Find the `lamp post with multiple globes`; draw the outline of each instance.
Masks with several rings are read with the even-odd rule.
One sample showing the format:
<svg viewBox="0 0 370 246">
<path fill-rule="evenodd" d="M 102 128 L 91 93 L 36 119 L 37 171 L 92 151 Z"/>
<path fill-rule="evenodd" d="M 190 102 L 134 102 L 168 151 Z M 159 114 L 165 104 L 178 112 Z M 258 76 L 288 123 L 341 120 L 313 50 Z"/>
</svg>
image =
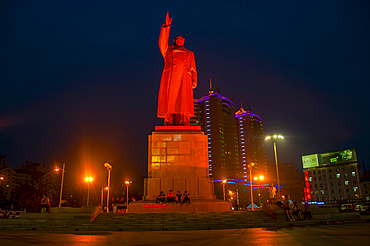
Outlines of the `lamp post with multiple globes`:
<svg viewBox="0 0 370 246">
<path fill-rule="evenodd" d="M 255 176 L 254 179 L 257 183 L 258 181 L 258 201 L 260 205 L 261 203 L 261 181 L 265 180 L 264 179 L 264 176 L 262 175 L 258 176 Z"/>
<path fill-rule="evenodd" d="M 85 181 L 87 184 L 88 189 L 87 196 L 87 206 L 89 206 L 89 195 L 90 185 L 93 180 L 93 178 L 91 177 L 85 177 Z"/>
<path fill-rule="evenodd" d="M 272 135 L 266 136 L 265 140 L 269 140 L 269 141 L 273 142 L 274 149 L 274 153 L 276 166 L 276 172 L 278 187 L 278 193 L 279 199 L 281 199 L 280 182 L 279 178 L 278 165 L 277 153 L 276 146 L 276 142 L 280 139 L 284 139 L 284 136 L 274 134 L 276 135 Z"/>
</svg>

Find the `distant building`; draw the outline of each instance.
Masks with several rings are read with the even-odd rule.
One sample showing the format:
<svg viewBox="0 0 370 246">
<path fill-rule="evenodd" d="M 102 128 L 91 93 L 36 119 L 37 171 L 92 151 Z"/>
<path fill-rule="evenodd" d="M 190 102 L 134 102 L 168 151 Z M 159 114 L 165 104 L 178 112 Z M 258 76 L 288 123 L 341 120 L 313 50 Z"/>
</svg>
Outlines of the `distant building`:
<svg viewBox="0 0 370 246">
<path fill-rule="evenodd" d="M 370 203 L 370 178 L 368 178 L 361 180 L 360 183 L 361 194 L 364 202 L 366 203 Z"/>
<path fill-rule="evenodd" d="M 3 178 L 0 183 L 4 195 L 8 200 L 12 198 L 13 191 L 19 187 L 23 183 L 30 184 L 32 179 L 34 178 L 36 173 L 40 174 L 41 179 L 44 184 L 55 184 L 47 186 L 46 190 L 50 195 L 56 192 L 55 188 L 56 180 L 52 174 L 47 172 L 47 170 L 45 166 L 41 164 L 34 162 L 30 162 L 26 161 L 26 163 L 22 165 L 20 169 L 14 169 L 7 167 L 0 169 L 0 177 Z M 32 185 L 38 185 L 37 183 Z"/>
<path fill-rule="evenodd" d="M 315 201 L 323 201 L 327 202 L 332 201 L 357 199 L 361 198 L 361 190 L 360 186 L 361 172 L 360 166 L 357 161 L 355 149 L 347 149 L 347 150 L 324 153 L 307 155 L 303 156 L 302 157 L 308 200 Z"/>
<path fill-rule="evenodd" d="M 298 169 L 296 169 L 294 163 L 286 163 L 282 164 L 278 164 L 280 185 L 282 188 L 282 195 L 289 195 L 290 199 L 293 201 L 303 201 L 304 199 L 304 175 L 302 170 Z M 275 165 L 271 165 L 271 169 L 275 174 L 276 172 L 276 167 Z M 277 183 L 273 184 L 277 185 Z"/>
<path fill-rule="evenodd" d="M 239 150 L 240 162 L 242 166 L 243 172 L 243 177 L 242 177 L 244 181 L 249 180 L 249 172 L 247 167 L 252 161 L 255 165 L 252 170 L 252 175 L 263 175 L 266 179 L 268 175 L 266 156 L 264 143 L 265 141 L 263 126 L 263 121 L 260 115 L 253 114 L 251 108 L 246 112 L 242 106 L 239 111 L 236 112 L 237 128 L 238 134 Z"/>
</svg>

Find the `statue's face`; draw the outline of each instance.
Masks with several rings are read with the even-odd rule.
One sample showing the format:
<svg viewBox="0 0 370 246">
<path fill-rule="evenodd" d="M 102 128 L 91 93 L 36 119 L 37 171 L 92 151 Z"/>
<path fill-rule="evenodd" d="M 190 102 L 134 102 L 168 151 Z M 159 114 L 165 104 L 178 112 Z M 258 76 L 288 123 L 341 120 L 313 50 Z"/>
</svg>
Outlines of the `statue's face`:
<svg viewBox="0 0 370 246">
<path fill-rule="evenodd" d="M 177 46 L 183 46 L 184 44 L 185 39 L 183 37 L 179 36 L 178 36 L 174 38 L 174 44 Z"/>
</svg>

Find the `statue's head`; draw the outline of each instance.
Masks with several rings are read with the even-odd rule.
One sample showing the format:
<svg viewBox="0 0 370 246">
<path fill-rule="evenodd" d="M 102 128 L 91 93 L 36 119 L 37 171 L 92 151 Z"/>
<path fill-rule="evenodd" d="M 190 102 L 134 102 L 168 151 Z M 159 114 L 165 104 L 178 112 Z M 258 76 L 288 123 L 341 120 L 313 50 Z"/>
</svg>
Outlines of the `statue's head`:
<svg viewBox="0 0 370 246">
<path fill-rule="evenodd" d="M 181 36 L 178 36 L 174 38 L 173 41 L 176 46 L 183 46 L 184 44 L 185 39 Z"/>
</svg>

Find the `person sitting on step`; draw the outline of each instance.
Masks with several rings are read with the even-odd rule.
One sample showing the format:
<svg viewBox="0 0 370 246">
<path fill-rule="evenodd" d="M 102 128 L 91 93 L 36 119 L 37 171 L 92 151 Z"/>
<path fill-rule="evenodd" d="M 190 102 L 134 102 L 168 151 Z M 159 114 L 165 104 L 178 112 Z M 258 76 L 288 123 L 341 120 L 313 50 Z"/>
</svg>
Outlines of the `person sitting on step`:
<svg viewBox="0 0 370 246">
<path fill-rule="evenodd" d="M 169 193 L 167 195 L 167 203 L 174 203 L 175 200 L 174 195 L 172 191 L 173 190 L 169 190 Z"/>
<path fill-rule="evenodd" d="M 190 194 L 185 191 L 182 198 L 182 204 L 188 203 L 188 204 L 192 203 L 190 201 Z"/>
<path fill-rule="evenodd" d="M 181 203 L 182 201 L 182 195 L 180 191 L 178 191 L 176 195 L 175 201 L 177 202 L 175 203 Z"/>
<path fill-rule="evenodd" d="M 291 202 L 288 195 L 287 196 L 286 194 L 285 199 L 283 203 L 284 207 L 284 213 L 285 211 L 287 221 L 295 221 L 291 210 L 290 205 Z"/>
<path fill-rule="evenodd" d="M 299 206 L 298 202 L 297 200 L 294 204 L 293 210 L 292 214 L 296 216 L 297 216 L 297 221 L 301 221 L 303 220 L 302 217 L 302 211 Z"/>
<path fill-rule="evenodd" d="M 158 195 L 156 199 L 156 203 L 166 203 L 166 196 L 164 192 L 162 190 L 159 195 Z"/>
</svg>

